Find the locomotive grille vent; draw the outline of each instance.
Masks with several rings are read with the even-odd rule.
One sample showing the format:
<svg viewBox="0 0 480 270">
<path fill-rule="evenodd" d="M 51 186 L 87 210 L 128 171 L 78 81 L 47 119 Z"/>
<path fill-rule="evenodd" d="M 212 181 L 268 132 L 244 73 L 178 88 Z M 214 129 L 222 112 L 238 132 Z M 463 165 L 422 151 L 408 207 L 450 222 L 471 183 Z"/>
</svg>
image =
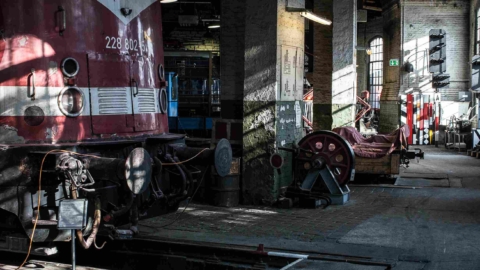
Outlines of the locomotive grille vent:
<svg viewBox="0 0 480 270">
<path fill-rule="evenodd" d="M 154 113 L 156 112 L 155 99 L 155 93 L 154 89 L 149 88 L 151 89 L 140 89 L 139 88 L 137 97 L 138 103 L 138 112 L 141 113 Z"/>
<path fill-rule="evenodd" d="M 110 88 L 106 89 L 98 88 L 98 94 L 97 98 L 99 106 L 99 115 L 122 114 L 126 114 L 130 111 L 128 109 L 127 88 Z"/>
</svg>

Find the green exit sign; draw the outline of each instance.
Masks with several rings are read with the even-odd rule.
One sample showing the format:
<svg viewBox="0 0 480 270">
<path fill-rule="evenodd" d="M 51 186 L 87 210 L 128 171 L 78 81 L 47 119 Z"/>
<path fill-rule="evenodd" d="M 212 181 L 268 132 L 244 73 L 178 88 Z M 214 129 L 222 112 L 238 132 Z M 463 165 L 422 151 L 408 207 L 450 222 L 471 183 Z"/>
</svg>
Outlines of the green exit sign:
<svg viewBox="0 0 480 270">
<path fill-rule="evenodd" d="M 389 66 L 399 66 L 399 59 L 390 59 L 389 62 Z"/>
</svg>

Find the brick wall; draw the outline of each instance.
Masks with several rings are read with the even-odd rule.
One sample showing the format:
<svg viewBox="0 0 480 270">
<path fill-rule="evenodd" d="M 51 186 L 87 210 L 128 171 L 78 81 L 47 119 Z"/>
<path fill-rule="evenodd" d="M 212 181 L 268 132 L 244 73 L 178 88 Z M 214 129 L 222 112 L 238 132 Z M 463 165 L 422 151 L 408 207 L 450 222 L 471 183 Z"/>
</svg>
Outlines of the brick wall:
<svg viewBox="0 0 480 270">
<path fill-rule="evenodd" d="M 469 65 L 468 65 L 470 49 L 469 42 L 469 18 L 470 4 L 468 0 L 458 1 L 435 1 L 427 3 L 420 1 L 410 1 L 405 2 L 404 11 L 405 22 L 404 27 L 404 45 L 403 49 L 405 63 L 408 57 L 409 62 L 413 64 L 415 71 L 409 74 L 402 71 L 402 85 L 401 90 L 405 91 L 412 90 L 420 90 L 424 93 L 430 93 L 435 90 L 431 88 L 430 77 L 428 70 L 428 55 L 429 31 L 432 29 L 442 29 L 446 31 L 447 43 L 447 48 L 446 73 L 450 74 L 450 84 L 448 88 L 440 89 L 443 101 L 456 101 L 458 97 L 457 91 L 467 91 L 469 87 Z"/>
</svg>

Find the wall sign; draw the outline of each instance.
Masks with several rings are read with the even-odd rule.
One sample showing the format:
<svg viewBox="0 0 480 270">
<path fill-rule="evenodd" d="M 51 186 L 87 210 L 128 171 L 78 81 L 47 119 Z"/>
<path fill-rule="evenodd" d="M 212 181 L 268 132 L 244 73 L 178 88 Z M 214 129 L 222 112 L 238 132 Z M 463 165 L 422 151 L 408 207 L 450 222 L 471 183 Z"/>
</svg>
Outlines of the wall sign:
<svg viewBox="0 0 480 270">
<path fill-rule="evenodd" d="M 390 59 L 389 62 L 389 66 L 399 66 L 399 59 Z"/>
</svg>

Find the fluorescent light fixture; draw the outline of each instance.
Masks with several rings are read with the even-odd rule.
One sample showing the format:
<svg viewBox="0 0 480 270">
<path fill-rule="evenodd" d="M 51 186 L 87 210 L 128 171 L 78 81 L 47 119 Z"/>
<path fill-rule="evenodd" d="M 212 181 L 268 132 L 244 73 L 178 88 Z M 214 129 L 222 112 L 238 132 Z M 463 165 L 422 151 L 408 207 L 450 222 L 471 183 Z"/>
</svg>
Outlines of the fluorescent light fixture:
<svg viewBox="0 0 480 270">
<path fill-rule="evenodd" d="M 216 28 L 220 28 L 220 25 L 218 24 L 211 24 L 213 25 L 209 25 L 208 28 L 212 29 Z"/>
<path fill-rule="evenodd" d="M 304 11 L 306 12 L 301 12 L 301 16 L 302 16 L 313 21 L 326 25 L 330 25 L 333 23 L 330 20 L 322 18 L 308 11 Z"/>
<path fill-rule="evenodd" d="M 164 4 L 169 3 L 177 2 L 179 0 L 161 0 L 160 3 Z"/>
</svg>

